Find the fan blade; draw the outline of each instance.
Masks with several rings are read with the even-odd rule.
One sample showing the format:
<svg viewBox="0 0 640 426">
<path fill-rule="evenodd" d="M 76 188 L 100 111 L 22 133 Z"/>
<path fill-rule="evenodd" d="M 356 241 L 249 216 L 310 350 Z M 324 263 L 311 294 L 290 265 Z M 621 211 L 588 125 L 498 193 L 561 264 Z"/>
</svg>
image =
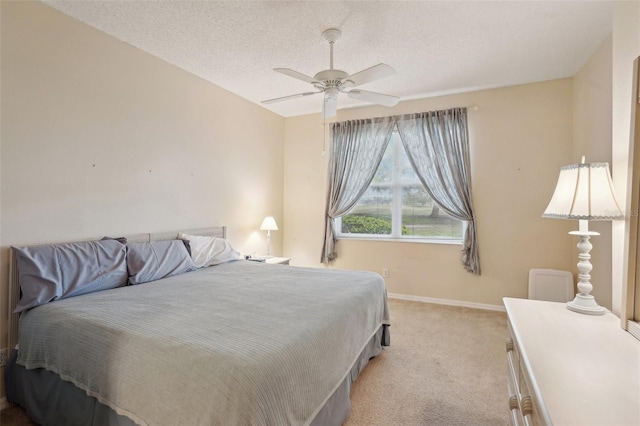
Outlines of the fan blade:
<svg viewBox="0 0 640 426">
<path fill-rule="evenodd" d="M 316 92 L 308 92 L 296 94 L 267 100 L 261 101 L 262 104 L 269 104 L 287 100 L 313 95 L 319 93 L 323 93 L 320 91 Z"/>
<path fill-rule="evenodd" d="M 366 91 L 356 89 L 351 91 L 347 92 L 349 97 L 355 99 L 361 100 L 385 106 L 394 106 L 398 103 L 400 99 L 398 97 L 384 94 Z"/>
<path fill-rule="evenodd" d="M 328 118 L 334 117 L 337 113 L 337 95 L 326 95 L 324 99 L 323 108 L 323 116 L 325 120 Z"/>
<path fill-rule="evenodd" d="M 275 68 L 274 71 L 278 72 L 283 74 L 297 79 L 311 84 L 318 84 L 319 82 L 311 77 L 293 70 L 286 68 Z"/>
<path fill-rule="evenodd" d="M 395 74 L 395 70 L 390 66 L 386 64 L 382 63 L 377 65 L 376 65 L 362 71 L 358 72 L 343 79 L 343 83 L 349 87 L 359 86 L 360 85 Z"/>
</svg>

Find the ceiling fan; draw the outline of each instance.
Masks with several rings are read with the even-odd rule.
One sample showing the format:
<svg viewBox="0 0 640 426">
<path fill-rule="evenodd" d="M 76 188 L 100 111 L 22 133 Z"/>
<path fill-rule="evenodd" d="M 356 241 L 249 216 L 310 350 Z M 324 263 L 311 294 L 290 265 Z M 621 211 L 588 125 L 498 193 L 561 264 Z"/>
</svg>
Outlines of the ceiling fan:
<svg viewBox="0 0 640 426">
<path fill-rule="evenodd" d="M 381 63 L 351 75 L 344 71 L 333 68 L 333 46 L 335 42 L 341 35 L 341 31 L 333 28 L 324 31 L 322 35 L 330 44 L 330 68 L 319 72 L 312 77 L 306 75 L 288 68 L 274 68 L 275 71 L 311 84 L 319 91 L 301 93 L 262 101 L 263 105 L 317 94 L 324 93 L 323 113 L 324 119 L 336 116 L 337 106 L 337 98 L 339 93 L 345 93 L 351 98 L 385 106 L 395 106 L 399 101 L 399 97 L 352 88 L 395 74 L 395 70 L 389 65 Z"/>
</svg>

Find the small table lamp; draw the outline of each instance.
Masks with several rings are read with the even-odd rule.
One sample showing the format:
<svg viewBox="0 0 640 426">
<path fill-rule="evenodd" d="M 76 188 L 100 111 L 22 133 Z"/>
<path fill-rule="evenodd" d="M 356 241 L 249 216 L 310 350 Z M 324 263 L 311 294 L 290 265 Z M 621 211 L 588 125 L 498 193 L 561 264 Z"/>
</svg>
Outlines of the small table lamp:
<svg viewBox="0 0 640 426">
<path fill-rule="evenodd" d="M 271 231 L 277 231 L 278 227 L 274 217 L 270 216 L 266 216 L 268 217 L 265 217 L 260 227 L 260 230 L 266 230 L 267 232 L 267 256 L 271 256 L 270 249 L 271 249 L 270 244 L 271 235 L 270 234 Z"/>
<path fill-rule="evenodd" d="M 557 184 L 551 200 L 542 217 L 579 220 L 579 230 L 568 233 L 572 235 L 576 235 L 580 238 L 577 245 L 579 252 L 579 261 L 577 265 L 579 272 L 578 293 L 573 301 L 567 303 L 567 308 L 576 312 L 593 315 L 603 315 L 607 310 L 597 304 L 594 297 L 590 293 L 593 288 L 590 282 L 592 266 L 590 262 L 592 245 L 589 241 L 590 237 L 600 234 L 588 230 L 588 220 L 606 220 L 619 219 L 624 217 L 616 201 L 608 163 L 585 163 L 583 155 L 581 163 L 561 167 Z"/>
</svg>

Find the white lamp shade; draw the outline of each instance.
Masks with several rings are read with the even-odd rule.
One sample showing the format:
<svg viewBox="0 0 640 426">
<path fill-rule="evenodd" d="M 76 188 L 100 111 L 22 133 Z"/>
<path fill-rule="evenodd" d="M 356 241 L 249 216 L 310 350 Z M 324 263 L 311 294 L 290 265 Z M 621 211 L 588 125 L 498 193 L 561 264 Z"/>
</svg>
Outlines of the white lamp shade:
<svg viewBox="0 0 640 426">
<path fill-rule="evenodd" d="M 550 218 L 589 220 L 603 220 L 618 219 L 624 217 L 616 201 L 608 163 L 580 163 L 561 167 L 559 178 L 551 200 L 542 216 Z"/>
<path fill-rule="evenodd" d="M 270 216 L 266 216 L 268 217 L 265 217 L 260 227 L 260 230 L 273 231 L 277 231 L 278 227 L 274 217 Z"/>
</svg>

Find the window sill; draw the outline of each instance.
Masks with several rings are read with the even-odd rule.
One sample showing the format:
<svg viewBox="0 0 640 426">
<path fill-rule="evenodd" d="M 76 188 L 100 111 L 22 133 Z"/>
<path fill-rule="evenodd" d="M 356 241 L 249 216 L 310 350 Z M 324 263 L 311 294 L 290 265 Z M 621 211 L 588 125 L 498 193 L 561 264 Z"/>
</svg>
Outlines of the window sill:
<svg viewBox="0 0 640 426">
<path fill-rule="evenodd" d="M 425 239 L 419 238 L 413 239 L 405 238 L 387 238 L 376 236 L 346 236 L 342 235 L 337 237 L 337 240 L 354 241 L 367 241 L 384 242 L 407 243 L 430 244 L 458 245 L 463 245 L 463 240 L 445 239 Z"/>
</svg>

